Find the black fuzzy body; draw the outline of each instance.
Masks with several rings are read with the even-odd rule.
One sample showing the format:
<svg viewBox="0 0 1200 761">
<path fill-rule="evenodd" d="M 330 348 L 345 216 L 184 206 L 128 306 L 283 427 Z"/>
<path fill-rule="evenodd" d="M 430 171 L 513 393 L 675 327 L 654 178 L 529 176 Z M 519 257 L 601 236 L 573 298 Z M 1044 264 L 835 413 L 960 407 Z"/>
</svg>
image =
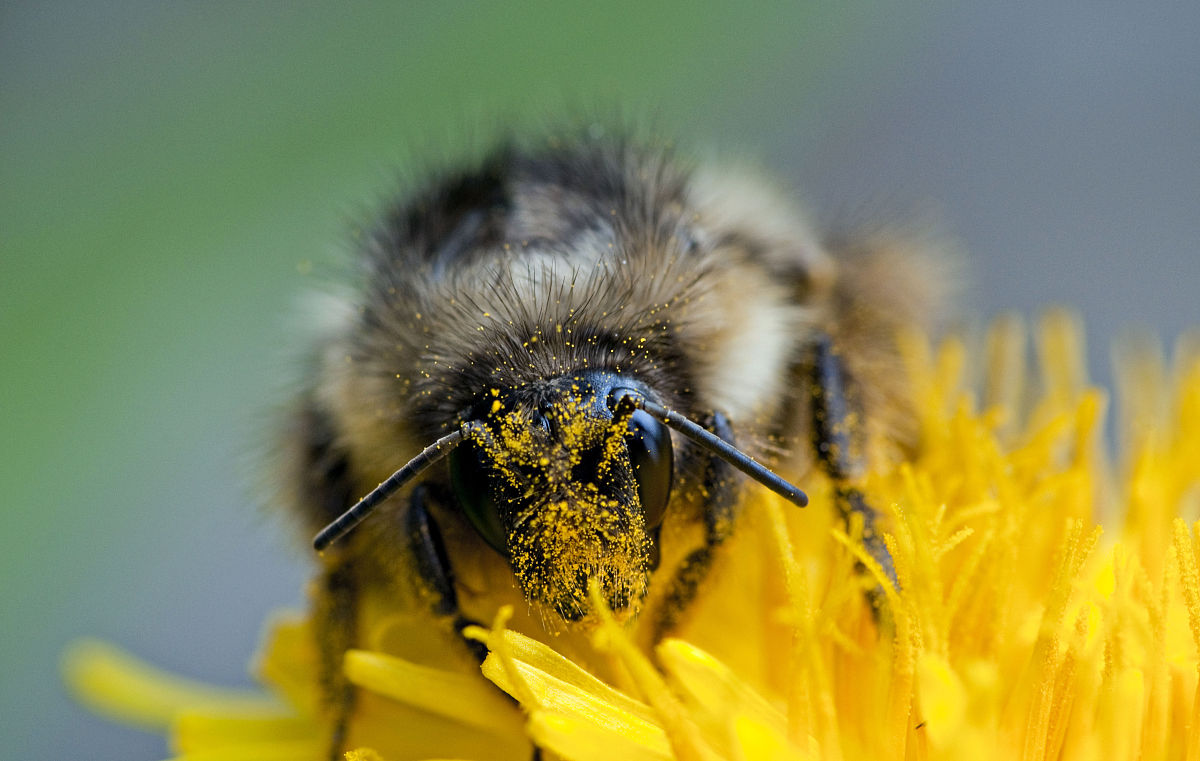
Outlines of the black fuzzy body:
<svg viewBox="0 0 1200 761">
<path fill-rule="evenodd" d="M 330 310 L 332 327 L 318 343 L 314 370 L 285 437 L 284 497 L 311 533 L 322 527 L 430 443 L 480 415 L 494 397 L 520 401 L 504 414 L 533 416 L 568 379 L 596 372 L 632 379 L 665 406 L 695 421 L 718 420 L 739 447 L 795 480 L 814 468 L 812 358 L 817 341 L 832 341 L 863 425 L 862 440 L 903 447 L 913 437 L 895 334 L 901 325 L 924 323 L 937 309 L 936 260 L 910 238 L 873 233 L 830 248 L 768 182 L 739 170 L 692 163 L 665 147 L 622 139 L 573 136 L 500 147 L 479 161 L 444 172 L 389 209 L 360 239 L 360 281 Z M 626 601 L 628 618 L 655 607 L 658 622 L 679 620 L 678 601 L 698 594 L 718 546 L 733 530 L 741 485 L 714 484 L 711 456 L 689 441 L 675 440 L 673 486 L 663 526 L 628 544 L 637 557 L 622 565 L 645 577 L 609 597 Z M 455 498 L 448 468 L 437 466 L 426 475 L 429 493 L 443 496 L 427 513 L 442 535 L 457 599 L 468 619 L 489 620 L 500 602 L 528 602 L 529 625 L 556 632 L 590 620 L 586 610 L 556 604 L 558 590 L 536 589 L 520 571 L 520 558 L 501 556 L 474 531 Z M 404 534 L 407 494 L 398 494 L 322 560 L 325 574 L 352 575 L 357 593 L 411 608 L 429 602 Z M 687 594 L 667 582 L 687 576 Z M 540 568 L 530 578 L 561 578 Z M 730 504 L 711 505 L 714 494 Z"/>
</svg>

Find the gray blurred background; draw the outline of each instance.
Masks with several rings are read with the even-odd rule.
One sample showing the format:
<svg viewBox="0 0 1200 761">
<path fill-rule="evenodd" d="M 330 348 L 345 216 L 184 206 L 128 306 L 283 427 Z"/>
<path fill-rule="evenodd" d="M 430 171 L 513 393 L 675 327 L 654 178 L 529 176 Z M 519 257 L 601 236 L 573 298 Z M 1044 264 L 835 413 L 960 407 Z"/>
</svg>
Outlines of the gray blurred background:
<svg viewBox="0 0 1200 761">
<path fill-rule="evenodd" d="M 918 211 L 954 234 L 972 256 L 965 305 L 974 316 L 1064 302 L 1082 311 L 1090 331 L 1092 371 L 1107 380 L 1106 344 L 1122 326 L 1146 326 L 1168 340 L 1200 320 L 1194 301 L 1200 278 L 1200 4 L 1193 2 L 792 4 L 772 10 L 739 5 L 632 3 L 211 4 L 3 2 L 0 6 L 0 443 L 2 639 L 0 646 L 0 746 L 11 759 L 155 759 L 168 755 L 162 739 L 95 718 L 66 698 L 57 673 L 58 654 L 74 636 L 104 636 L 173 671 L 224 684 L 247 684 L 244 667 L 268 610 L 301 602 L 308 558 L 283 542 L 281 525 L 257 508 L 252 487 L 263 425 L 296 369 L 288 359 L 297 296 L 339 266 L 348 220 L 387 193 L 393 172 L 435 145 L 443 155 L 504 125 L 540 122 L 584 105 L 651 115 L 661 131 L 772 167 L 825 221 Z"/>
</svg>

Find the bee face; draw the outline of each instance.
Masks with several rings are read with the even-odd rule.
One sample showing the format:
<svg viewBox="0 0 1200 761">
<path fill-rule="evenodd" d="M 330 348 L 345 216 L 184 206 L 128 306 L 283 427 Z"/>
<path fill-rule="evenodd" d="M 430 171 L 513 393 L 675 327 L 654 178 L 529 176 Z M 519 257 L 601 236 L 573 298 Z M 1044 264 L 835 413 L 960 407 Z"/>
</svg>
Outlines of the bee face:
<svg viewBox="0 0 1200 761">
<path fill-rule="evenodd" d="M 617 414 L 618 400 L 626 393 L 648 394 L 638 381 L 603 371 L 550 378 L 515 389 L 489 389 L 469 417 L 482 422 L 448 458 L 450 480 L 459 506 L 480 536 L 495 550 L 508 558 L 526 599 L 549 607 L 565 620 L 575 622 L 589 616 L 588 584 L 594 579 L 603 592 L 608 606 L 619 614 L 630 610 L 645 596 L 648 587 L 655 532 L 662 523 L 670 493 L 673 470 L 671 439 L 664 425 L 641 410 L 629 409 Z"/>
</svg>

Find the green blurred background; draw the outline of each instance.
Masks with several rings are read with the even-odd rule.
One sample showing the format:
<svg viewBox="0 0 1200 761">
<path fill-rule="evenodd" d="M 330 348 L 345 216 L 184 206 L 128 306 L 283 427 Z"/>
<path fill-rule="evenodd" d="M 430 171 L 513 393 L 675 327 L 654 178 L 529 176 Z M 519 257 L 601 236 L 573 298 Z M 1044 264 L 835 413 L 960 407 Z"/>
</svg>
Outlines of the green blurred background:
<svg viewBox="0 0 1200 761">
<path fill-rule="evenodd" d="M 244 667 L 267 611 L 300 601 L 309 566 L 253 496 L 264 427 L 295 376 L 297 298 L 345 261 L 347 223 L 388 193 L 396 169 L 477 144 L 499 129 L 591 109 L 644 118 L 688 144 L 756 160 L 799 188 L 822 220 L 920 211 L 957 235 L 973 258 L 964 300 L 973 315 L 1063 301 L 1081 308 L 1092 331 L 1091 367 L 1106 379 L 1104 344 L 1121 325 L 1145 325 L 1168 338 L 1198 320 L 1200 174 L 1200 4 L 1098 2 L 1083 13 L 1072 4 L 733 4 L 621 3 L 199 4 L 2 3 L 0 7 L 0 492 L 5 512 L 1 535 L 0 746 L 11 759 L 155 759 L 168 754 L 160 738 L 109 724 L 70 703 L 59 683 L 56 660 L 68 641 L 83 634 L 108 638 L 171 670 L 223 684 L 247 684 Z"/>
</svg>

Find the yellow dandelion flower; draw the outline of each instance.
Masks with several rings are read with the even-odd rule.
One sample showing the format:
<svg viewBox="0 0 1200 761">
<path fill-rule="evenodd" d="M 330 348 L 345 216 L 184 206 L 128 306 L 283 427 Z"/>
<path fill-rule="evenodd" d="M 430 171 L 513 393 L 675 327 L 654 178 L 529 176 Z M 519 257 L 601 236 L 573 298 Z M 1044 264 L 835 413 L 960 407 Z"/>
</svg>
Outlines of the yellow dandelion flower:
<svg viewBox="0 0 1200 761">
<path fill-rule="evenodd" d="M 935 350 L 917 336 L 904 341 L 923 436 L 915 459 L 866 478 L 863 489 L 888 518 L 886 541 L 895 564 L 895 582 L 862 547 L 859 527 L 840 523 L 827 483 L 807 483 L 812 507 L 799 512 L 762 488 L 748 496 L 743 526 L 678 636 L 643 652 L 628 629 L 606 616 L 602 598 L 592 595 L 602 620 L 593 637 L 594 657 L 613 684 L 543 643 L 507 628 L 503 610 L 490 628 L 467 628 L 490 651 L 478 674 L 411 662 L 388 650 L 385 642 L 422 622 L 386 619 L 389 635 L 370 638 L 379 648 L 348 651 L 343 669 L 360 694 L 351 724 L 352 760 L 530 758 L 535 745 L 549 758 L 592 759 L 832 759 L 1200 759 L 1200 524 L 1188 527 L 1200 502 L 1200 356 L 1180 350 L 1173 368 L 1143 349 L 1126 350 L 1120 374 L 1123 455 L 1110 464 L 1100 435 L 1106 396 L 1084 383 L 1080 326 L 1065 313 L 1053 313 L 1038 329 L 1040 378 L 1027 380 L 1023 329 L 1014 319 L 997 322 L 986 342 L 979 404 L 965 380 L 968 352 L 954 339 Z M 276 622 L 257 668 L 269 696 L 230 694 L 158 673 L 105 645 L 82 643 L 67 656 L 67 678 L 84 701 L 122 720 L 169 731 L 178 759 L 325 759 L 331 732 L 319 709 L 317 650 L 303 616 Z"/>
</svg>

